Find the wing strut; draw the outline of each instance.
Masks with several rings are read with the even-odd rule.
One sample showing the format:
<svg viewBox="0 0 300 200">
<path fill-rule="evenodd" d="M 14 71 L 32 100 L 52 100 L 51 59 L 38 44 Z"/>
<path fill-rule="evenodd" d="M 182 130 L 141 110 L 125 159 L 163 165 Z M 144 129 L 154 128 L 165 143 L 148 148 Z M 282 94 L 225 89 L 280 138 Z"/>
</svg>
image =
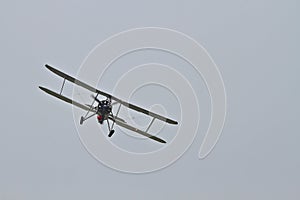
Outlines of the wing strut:
<svg viewBox="0 0 300 200">
<path fill-rule="evenodd" d="M 156 118 L 153 118 L 150 123 L 145 132 L 149 132 L 148 131 L 152 125 L 155 119 Z"/>
<path fill-rule="evenodd" d="M 62 86 L 60 92 L 60 96 L 62 94 L 65 83 L 65 80 L 67 79 L 64 78 Z"/>
</svg>

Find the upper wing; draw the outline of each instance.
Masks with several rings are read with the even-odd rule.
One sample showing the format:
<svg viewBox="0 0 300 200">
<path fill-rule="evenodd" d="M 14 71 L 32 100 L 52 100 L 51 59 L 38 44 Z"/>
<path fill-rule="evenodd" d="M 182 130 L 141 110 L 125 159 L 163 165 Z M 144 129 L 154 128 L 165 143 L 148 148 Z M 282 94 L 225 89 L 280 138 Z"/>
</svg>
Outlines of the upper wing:
<svg viewBox="0 0 300 200">
<path fill-rule="evenodd" d="M 70 76 L 65 73 L 58 70 L 46 64 L 45 67 L 54 73 L 69 81 L 86 89 L 99 94 L 107 97 L 112 99 L 116 101 L 122 101 L 114 97 L 107 93 L 101 91 L 88 85 L 88 84 L 81 82 L 81 81 Z"/>
<path fill-rule="evenodd" d="M 178 122 L 168 118 L 162 116 L 158 114 L 152 112 L 140 107 L 124 101 L 109 94 L 105 92 L 99 90 L 87 84 L 64 73 L 46 64 L 45 67 L 54 73 L 73 83 L 86 89 L 92 92 L 94 92 L 116 101 L 120 103 L 129 108 L 134 110 L 145 114 L 151 116 L 155 118 L 166 122 L 172 124 L 178 124 Z"/>
<path fill-rule="evenodd" d="M 130 103 L 128 103 L 123 101 L 121 102 L 120 103 L 129 108 L 134 110 L 145 114 L 153 117 L 162 121 L 172 124 L 178 124 L 178 122 L 168 118 L 164 117 L 160 115 L 147 110 L 143 108 L 137 106 Z"/>
<path fill-rule="evenodd" d="M 43 87 L 39 86 L 40 89 L 49 94 L 66 102 L 74 105 L 82 109 L 87 111 L 91 111 L 94 112 L 94 110 L 89 108 L 90 107 L 88 107 L 77 102 L 66 97 L 55 92 Z"/>
</svg>

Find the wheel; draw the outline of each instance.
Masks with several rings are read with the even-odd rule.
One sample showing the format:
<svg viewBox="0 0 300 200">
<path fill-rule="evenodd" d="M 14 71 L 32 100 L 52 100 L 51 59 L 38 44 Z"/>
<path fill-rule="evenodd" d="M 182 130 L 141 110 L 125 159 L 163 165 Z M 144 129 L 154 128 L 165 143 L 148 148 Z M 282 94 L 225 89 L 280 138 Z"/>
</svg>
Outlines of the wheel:
<svg viewBox="0 0 300 200">
<path fill-rule="evenodd" d="M 111 137 L 114 133 L 116 131 L 112 130 L 109 132 L 108 138 L 109 137 Z"/>
<path fill-rule="evenodd" d="M 80 125 L 82 125 L 84 121 L 84 117 L 82 116 L 81 115 L 80 121 Z"/>
</svg>

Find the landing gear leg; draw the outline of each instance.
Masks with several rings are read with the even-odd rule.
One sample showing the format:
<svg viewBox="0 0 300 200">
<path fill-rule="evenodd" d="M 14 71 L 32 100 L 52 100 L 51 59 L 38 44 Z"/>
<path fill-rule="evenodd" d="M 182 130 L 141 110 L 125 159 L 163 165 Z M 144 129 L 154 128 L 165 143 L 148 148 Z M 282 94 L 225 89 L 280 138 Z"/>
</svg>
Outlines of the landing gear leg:
<svg viewBox="0 0 300 200">
<path fill-rule="evenodd" d="M 109 120 L 107 120 L 108 127 L 109 131 L 108 137 L 111 137 L 114 133 L 115 131 L 112 129 L 111 128 L 109 122 Z"/>
<path fill-rule="evenodd" d="M 80 121 L 80 125 L 82 125 L 84 121 L 94 116 L 95 115 L 97 114 L 95 113 L 93 114 L 89 115 L 91 116 L 85 117 L 81 116 Z"/>
</svg>

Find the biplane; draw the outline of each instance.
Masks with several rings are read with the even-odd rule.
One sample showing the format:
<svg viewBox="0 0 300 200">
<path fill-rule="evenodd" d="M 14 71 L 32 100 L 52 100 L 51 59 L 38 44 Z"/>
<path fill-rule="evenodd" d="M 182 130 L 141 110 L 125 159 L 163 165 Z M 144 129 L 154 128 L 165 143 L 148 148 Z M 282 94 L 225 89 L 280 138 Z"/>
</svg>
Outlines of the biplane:
<svg viewBox="0 0 300 200">
<path fill-rule="evenodd" d="M 108 128 L 108 137 L 112 137 L 115 131 L 114 126 L 115 124 L 121 127 L 123 127 L 153 140 L 162 143 L 166 143 L 166 141 L 156 136 L 152 135 L 148 133 L 155 119 L 161 120 L 166 123 L 175 125 L 179 123 L 178 122 L 155 113 L 130 103 L 124 101 L 105 92 L 99 90 L 73 77 L 46 64 L 45 67 L 52 72 L 57 75 L 63 78 L 62 86 L 59 94 L 53 91 L 41 86 L 38 87 L 45 92 L 61 100 L 71 104 L 87 112 L 86 114 L 79 119 L 80 126 L 87 120 L 94 116 L 96 116 L 98 123 L 102 125 L 106 121 Z M 141 130 L 130 125 L 123 119 L 118 116 L 122 105 L 128 108 L 152 117 L 152 119 L 149 124 L 145 131 Z M 66 80 L 83 88 L 93 93 L 91 96 L 93 100 L 91 104 L 83 104 L 62 95 L 63 90 Z M 113 106 L 118 106 L 117 111 L 114 115 L 113 111 Z M 100 96 L 104 96 L 105 100 L 99 100 L 98 97 Z"/>
</svg>

